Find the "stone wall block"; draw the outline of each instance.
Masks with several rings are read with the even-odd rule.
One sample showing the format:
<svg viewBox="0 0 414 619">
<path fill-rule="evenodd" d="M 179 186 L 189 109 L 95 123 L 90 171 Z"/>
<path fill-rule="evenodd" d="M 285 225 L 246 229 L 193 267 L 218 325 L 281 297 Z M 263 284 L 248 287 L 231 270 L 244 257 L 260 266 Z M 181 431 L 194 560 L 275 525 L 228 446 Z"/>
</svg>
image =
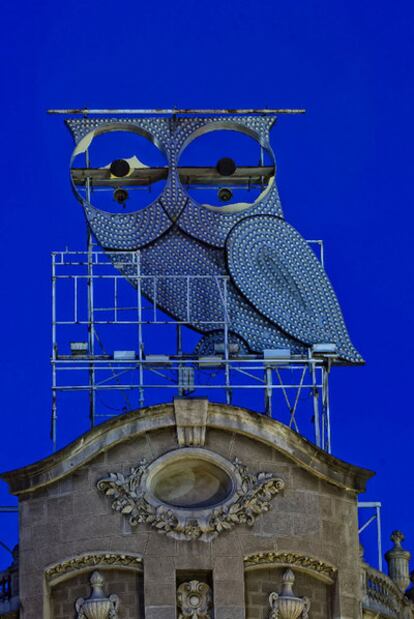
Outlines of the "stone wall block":
<svg viewBox="0 0 414 619">
<path fill-rule="evenodd" d="M 145 579 L 149 581 L 155 581 L 159 580 L 163 582 L 171 582 L 175 583 L 175 568 L 173 558 L 164 557 L 161 561 L 158 557 L 147 556 L 145 559 Z"/>
<path fill-rule="evenodd" d="M 198 541 L 190 541 L 192 542 L 177 543 L 177 555 L 175 558 L 175 566 L 177 570 L 212 570 L 212 560 L 211 543 L 209 543 Z"/>
<path fill-rule="evenodd" d="M 217 430 L 210 427 L 206 433 L 206 440 L 205 447 L 215 452 L 222 456 L 231 460 L 235 457 L 233 451 L 235 441 L 235 437 L 234 433 L 230 432 Z"/>
<path fill-rule="evenodd" d="M 118 468 L 123 465 L 132 466 L 136 465 L 140 460 L 144 458 L 148 460 L 152 460 L 152 454 L 150 445 L 146 437 L 142 438 L 138 437 L 134 437 L 134 438 L 121 443 L 110 449 L 107 453 L 106 466 L 107 468 L 104 472 L 104 476 L 112 468 Z"/>
<path fill-rule="evenodd" d="M 275 461 L 274 456 L 275 450 L 271 447 L 257 442 L 242 435 L 238 434 L 235 437 L 234 454 L 245 464 L 254 471 L 255 470 L 262 470 L 262 467 L 266 466 L 270 472 L 278 473 L 278 460 Z M 288 461 L 282 455 L 281 457 L 280 463 L 285 465 Z"/>
<path fill-rule="evenodd" d="M 149 459 L 152 460 L 172 450 L 177 448 L 178 444 L 177 443 L 175 428 L 170 428 L 166 429 L 158 430 L 154 432 L 148 433 L 147 438 L 150 450 L 151 455 Z"/>
<path fill-rule="evenodd" d="M 177 555 L 177 543 L 175 539 L 168 537 L 157 532 L 152 529 L 148 537 L 148 541 L 146 549 L 147 556 L 172 557 Z"/>
<path fill-rule="evenodd" d="M 145 619 L 176 619 L 177 615 L 176 610 L 176 606 L 146 606 L 145 611 Z"/>
<path fill-rule="evenodd" d="M 238 557 L 221 557 L 223 556 L 215 558 L 214 563 L 214 571 L 217 578 L 222 578 L 226 580 L 244 581 L 244 568 L 243 561 Z"/>
<path fill-rule="evenodd" d="M 213 589 L 214 597 L 214 604 L 215 608 L 226 606 L 240 607 L 244 608 L 244 585 L 243 581 L 229 580 L 219 580 L 214 577 L 214 585 Z"/>
<path fill-rule="evenodd" d="M 214 619 L 245 619 L 245 612 L 244 608 L 238 607 L 231 607 L 225 606 L 223 607 L 219 607 L 215 608 Z"/>
</svg>

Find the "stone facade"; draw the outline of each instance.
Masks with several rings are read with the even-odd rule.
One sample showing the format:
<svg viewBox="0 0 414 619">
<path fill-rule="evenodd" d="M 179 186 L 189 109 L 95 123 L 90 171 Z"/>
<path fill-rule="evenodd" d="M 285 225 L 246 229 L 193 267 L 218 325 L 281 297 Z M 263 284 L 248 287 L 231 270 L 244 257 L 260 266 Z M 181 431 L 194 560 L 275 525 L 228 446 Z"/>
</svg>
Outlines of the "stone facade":
<svg viewBox="0 0 414 619">
<path fill-rule="evenodd" d="M 309 598 L 311 619 L 353 619 L 361 617 L 364 600 L 358 537 L 357 499 L 371 473 L 331 457 L 279 422 L 243 409 L 200 401 L 177 399 L 173 405 L 161 405 L 124 415 L 97 427 L 60 452 L 33 465 L 4 475 L 20 504 L 20 584 L 21 618 L 28 619 L 66 619 L 76 618 L 75 601 L 80 597 L 87 598 L 90 592 L 89 578 L 96 569 L 104 576 L 106 593 L 119 596 L 119 618 L 172 619 L 185 615 L 177 606 L 177 588 L 195 580 L 211 590 L 212 608 L 192 616 L 219 619 L 265 619 L 270 615 L 269 594 L 279 592 L 283 573 L 289 568 L 295 574 L 295 595 Z M 114 476 L 119 510 L 114 508 L 114 494 L 99 482 Z M 215 522 L 215 536 L 205 535 L 196 522 Z M 196 432 L 191 432 L 191 418 L 197 419 Z M 180 465 L 182 457 L 188 457 L 189 466 Z M 183 531 L 194 531 L 191 539 L 185 538 Z M 240 475 L 237 461 L 245 467 Z M 196 418 L 197 406 L 204 413 Z"/>
<path fill-rule="evenodd" d="M 119 619 L 144 619 L 143 596 L 143 579 L 142 574 L 115 569 L 102 571 L 104 577 L 106 590 L 112 594 L 117 594 L 121 602 L 119 612 Z M 88 598 L 90 591 L 90 586 L 89 581 L 93 571 L 90 571 L 61 582 L 52 588 L 51 599 L 52 597 L 51 612 L 53 619 L 67 619 L 74 617 L 74 601 L 80 598 Z"/>
</svg>

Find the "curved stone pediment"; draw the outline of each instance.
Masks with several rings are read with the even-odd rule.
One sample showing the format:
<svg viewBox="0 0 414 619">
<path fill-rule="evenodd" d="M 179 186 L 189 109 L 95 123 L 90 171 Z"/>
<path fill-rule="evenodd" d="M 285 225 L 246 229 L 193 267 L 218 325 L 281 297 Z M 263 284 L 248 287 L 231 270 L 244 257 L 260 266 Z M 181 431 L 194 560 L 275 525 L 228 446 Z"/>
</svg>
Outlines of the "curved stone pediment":
<svg viewBox="0 0 414 619">
<path fill-rule="evenodd" d="M 274 449 L 316 477 L 331 483 L 340 488 L 358 493 L 364 491 L 367 480 L 374 475 L 371 471 L 351 465 L 334 457 L 318 448 L 307 440 L 278 421 L 242 408 L 208 402 L 204 399 L 178 399 L 172 404 L 162 404 L 138 410 L 115 418 L 94 428 L 66 447 L 52 455 L 31 465 L 2 474 L 1 478 L 8 482 L 11 492 L 16 495 L 22 495 L 49 485 L 69 475 L 98 456 L 125 441 L 131 441 L 136 437 L 168 428 L 176 429 L 178 435 L 177 444 L 184 444 L 186 436 L 191 436 L 191 417 L 197 417 L 197 406 L 200 406 L 200 417 L 205 425 L 196 435 L 204 437 L 203 430 L 219 430 L 245 436 Z M 191 411 L 188 423 L 183 432 L 176 418 L 183 416 L 176 413 L 186 407 Z M 201 438 L 198 444 L 203 444 Z"/>
</svg>

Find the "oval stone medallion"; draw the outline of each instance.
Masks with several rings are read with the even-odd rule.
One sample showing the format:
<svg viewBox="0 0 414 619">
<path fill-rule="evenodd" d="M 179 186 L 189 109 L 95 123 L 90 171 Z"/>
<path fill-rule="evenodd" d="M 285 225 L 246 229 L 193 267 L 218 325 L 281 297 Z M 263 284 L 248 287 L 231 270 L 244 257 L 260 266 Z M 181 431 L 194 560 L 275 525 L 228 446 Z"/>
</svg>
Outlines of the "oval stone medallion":
<svg viewBox="0 0 414 619">
<path fill-rule="evenodd" d="M 175 507 L 192 509 L 197 508 L 211 507 L 224 501 L 232 493 L 233 485 L 231 478 L 222 468 L 211 462 L 195 457 L 181 457 L 167 464 L 155 473 L 150 482 L 150 491 L 159 501 Z"/>
</svg>

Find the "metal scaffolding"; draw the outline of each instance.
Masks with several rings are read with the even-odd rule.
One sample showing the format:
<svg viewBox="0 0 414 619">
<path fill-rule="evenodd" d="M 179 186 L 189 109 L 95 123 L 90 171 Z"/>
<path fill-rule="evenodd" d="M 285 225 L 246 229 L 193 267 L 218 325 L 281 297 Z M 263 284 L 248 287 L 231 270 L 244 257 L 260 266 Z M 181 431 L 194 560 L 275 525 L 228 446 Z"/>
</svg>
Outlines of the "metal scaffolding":
<svg viewBox="0 0 414 619">
<path fill-rule="evenodd" d="M 310 350 L 308 356 L 290 355 L 284 350 L 266 351 L 262 354 L 243 354 L 230 340 L 231 326 L 227 309 L 228 276 L 219 276 L 142 274 L 140 252 L 122 252 L 116 260 L 95 248 L 90 236 L 87 251 L 60 251 L 52 253 L 52 401 L 51 434 L 54 450 L 58 442 L 58 399 L 61 392 L 87 392 L 89 399 L 89 421 L 91 428 L 101 420 L 145 405 L 149 393 L 156 391 L 158 401 L 171 400 L 171 394 L 222 397 L 227 404 L 234 402 L 235 395 L 242 393 L 245 400 L 248 391 L 260 396 L 262 404 L 256 402 L 254 408 L 263 410 L 263 414 L 278 416 L 282 406 L 287 412 L 288 426 L 299 433 L 299 409 L 307 408 L 313 419 L 314 440 L 319 447 L 331 452 L 329 389 L 329 373 L 333 359 L 329 354 L 317 355 Z M 194 352 L 196 332 L 186 327 L 195 321 L 191 314 L 191 283 L 196 278 L 211 279 L 221 292 L 221 316 L 216 321 L 198 325 L 202 329 L 222 332 L 222 341 L 217 345 L 213 355 L 200 355 Z M 175 320 L 161 311 L 157 305 L 156 293 L 150 301 L 142 295 L 142 288 L 155 290 L 167 278 L 179 279 L 186 291 L 187 313 L 185 320 Z M 98 409 L 97 396 L 111 393 L 119 396 L 110 413 Z M 135 275 L 127 278 L 121 272 L 126 265 Z M 318 244 L 322 260 L 323 249 L 320 241 L 311 241 Z M 155 342 L 162 343 L 162 351 L 156 349 Z"/>
<path fill-rule="evenodd" d="M 358 531 L 359 535 L 372 524 L 376 521 L 376 540 L 378 568 L 379 572 L 383 570 L 382 538 L 381 525 L 381 509 L 382 505 L 381 502 L 363 501 L 358 501 L 359 516 L 361 516 L 363 510 L 374 510 L 374 512 L 365 523 L 360 526 Z"/>
</svg>

